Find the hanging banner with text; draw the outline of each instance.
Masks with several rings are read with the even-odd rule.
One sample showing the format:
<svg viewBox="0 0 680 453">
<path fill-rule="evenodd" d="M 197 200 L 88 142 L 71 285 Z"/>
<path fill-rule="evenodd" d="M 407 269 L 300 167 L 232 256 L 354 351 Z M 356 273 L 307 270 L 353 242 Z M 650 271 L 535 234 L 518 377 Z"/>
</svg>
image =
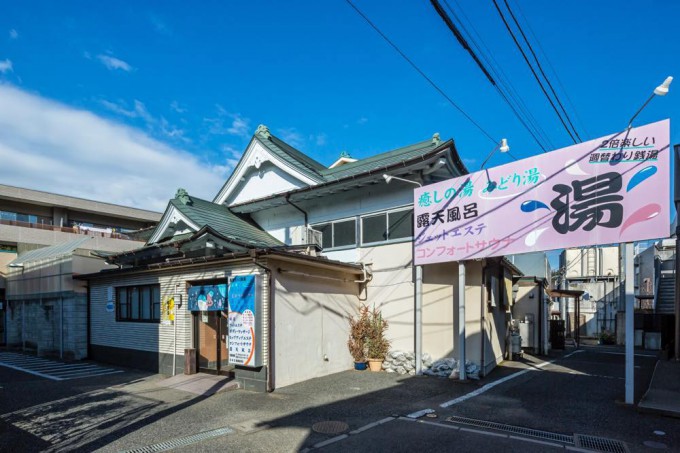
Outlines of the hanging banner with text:
<svg viewBox="0 0 680 453">
<path fill-rule="evenodd" d="M 628 242 L 669 237 L 670 230 L 670 120 L 664 120 L 572 146 L 416 189 L 414 193 L 414 259 L 416 265 L 508 255 L 573 247 Z"/>
<path fill-rule="evenodd" d="M 259 365 L 257 337 L 258 333 L 256 318 L 258 314 L 256 309 L 257 297 L 256 275 L 245 275 L 243 276 L 235 276 L 230 279 L 228 291 L 229 315 L 228 313 L 229 349 L 229 363 L 234 365 L 255 366 Z"/>
<path fill-rule="evenodd" d="M 226 300 L 227 285 L 226 284 L 216 284 L 191 286 L 188 290 L 188 311 L 221 311 L 227 309 Z"/>
</svg>

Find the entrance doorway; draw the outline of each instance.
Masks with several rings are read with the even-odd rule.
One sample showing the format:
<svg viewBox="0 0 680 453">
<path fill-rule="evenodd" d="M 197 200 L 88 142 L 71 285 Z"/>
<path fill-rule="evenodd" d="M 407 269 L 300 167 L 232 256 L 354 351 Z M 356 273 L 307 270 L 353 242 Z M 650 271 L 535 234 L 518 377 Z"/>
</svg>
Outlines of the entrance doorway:
<svg viewBox="0 0 680 453">
<path fill-rule="evenodd" d="M 194 321 L 194 326 L 197 354 L 197 368 L 199 372 L 215 374 L 229 375 L 233 368 L 228 361 L 228 334 L 227 313 L 224 311 L 206 311 L 202 312 L 195 312 Z"/>
</svg>

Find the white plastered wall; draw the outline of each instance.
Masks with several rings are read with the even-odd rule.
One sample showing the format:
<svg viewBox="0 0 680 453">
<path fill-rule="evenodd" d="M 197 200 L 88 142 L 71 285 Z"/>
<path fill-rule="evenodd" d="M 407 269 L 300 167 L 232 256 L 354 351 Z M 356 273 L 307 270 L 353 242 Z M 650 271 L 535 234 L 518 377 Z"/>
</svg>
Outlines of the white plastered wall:
<svg viewBox="0 0 680 453">
<path fill-rule="evenodd" d="M 347 347 L 347 341 L 349 337 L 349 318 L 357 314 L 359 305 L 359 284 L 353 282 L 358 276 L 349 274 L 280 262 L 272 259 L 268 261 L 275 287 L 272 300 L 274 321 L 274 358 L 273 369 L 274 387 L 279 388 L 309 379 L 351 369 L 353 361 Z M 350 280 L 345 282 L 336 279 Z"/>
</svg>

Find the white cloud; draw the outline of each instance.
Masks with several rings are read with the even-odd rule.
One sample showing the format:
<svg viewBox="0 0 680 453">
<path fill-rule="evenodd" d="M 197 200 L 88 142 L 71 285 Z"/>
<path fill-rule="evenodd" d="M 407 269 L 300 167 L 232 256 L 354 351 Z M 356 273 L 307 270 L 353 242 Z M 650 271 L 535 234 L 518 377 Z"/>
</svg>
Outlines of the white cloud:
<svg viewBox="0 0 680 453">
<path fill-rule="evenodd" d="M 361 117 L 357 120 L 357 124 L 362 125 L 366 124 L 368 122 L 368 118 L 364 117 Z"/>
<path fill-rule="evenodd" d="M 107 109 L 117 114 L 130 118 L 139 118 L 143 120 L 149 129 L 161 135 L 174 139 L 181 139 L 188 142 L 189 140 L 184 136 L 185 131 L 173 125 L 164 117 L 156 118 L 148 111 L 144 103 L 138 100 L 134 100 L 133 106 L 130 110 L 125 102 L 121 101 L 117 103 L 106 100 L 101 100 L 100 103 Z"/>
<path fill-rule="evenodd" d="M 160 34 L 165 35 L 172 35 L 172 30 L 168 26 L 166 22 L 162 20 L 158 15 L 151 14 L 149 18 L 154 30 Z"/>
<path fill-rule="evenodd" d="M 302 135 L 294 128 L 282 128 L 277 130 L 277 134 L 283 141 L 296 148 L 302 147 L 304 143 L 304 139 Z"/>
<path fill-rule="evenodd" d="M 248 119 L 243 117 L 239 114 L 230 113 L 218 104 L 217 107 L 217 116 L 212 118 L 204 118 L 204 122 L 209 125 L 208 132 L 214 135 L 231 135 L 243 138 L 250 138 L 250 123 Z"/>
<path fill-rule="evenodd" d="M 0 73 L 4 74 L 9 72 L 13 72 L 13 65 L 11 60 L 7 59 L 3 60 L 0 60 Z"/>
<path fill-rule="evenodd" d="M 133 71 L 133 67 L 128 63 L 120 59 L 113 57 L 109 55 L 100 54 L 96 57 L 102 64 L 110 70 L 121 70 L 127 72 Z M 87 59 L 87 52 L 86 57 Z"/>
<path fill-rule="evenodd" d="M 314 142 L 317 146 L 325 146 L 327 142 L 327 135 L 324 133 L 318 133 L 320 134 L 310 135 L 310 141 Z"/>
<path fill-rule="evenodd" d="M 154 139 L 142 131 L 98 116 L 86 110 L 80 110 L 27 92 L 7 84 L 0 84 L 0 181 L 6 184 L 138 207 L 162 211 L 178 187 L 185 187 L 192 195 L 211 200 L 220 188 L 231 168 L 227 165 L 203 164 L 197 156 Z"/>
<path fill-rule="evenodd" d="M 19 34 L 16 29 L 11 29 L 9 32 L 10 39 L 18 39 L 19 35 Z"/>
<path fill-rule="evenodd" d="M 177 100 L 171 102 L 170 107 L 172 110 L 178 113 L 186 113 L 187 111 L 187 109 L 186 108 L 181 106 Z"/>
</svg>

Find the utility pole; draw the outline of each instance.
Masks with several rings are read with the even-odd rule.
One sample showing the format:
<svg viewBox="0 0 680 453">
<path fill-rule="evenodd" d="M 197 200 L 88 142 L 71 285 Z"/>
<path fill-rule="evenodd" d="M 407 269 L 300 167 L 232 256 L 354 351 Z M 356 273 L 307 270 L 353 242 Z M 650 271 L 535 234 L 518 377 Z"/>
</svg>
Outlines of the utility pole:
<svg viewBox="0 0 680 453">
<path fill-rule="evenodd" d="M 678 182 L 678 176 L 680 173 L 680 163 L 678 159 L 680 156 L 680 145 L 676 144 L 674 147 L 674 158 L 675 158 L 673 175 L 675 184 L 674 191 L 674 200 L 676 211 L 676 228 L 675 232 L 676 236 L 675 251 L 675 292 L 674 296 L 675 308 L 675 323 L 674 346 L 674 357 L 676 361 L 680 361 L 680 279 L 678 275 L 678 270 L 680 266 L 680 224 L 678 214 L 680 211 L 680 188 Z"/>
</svg>

